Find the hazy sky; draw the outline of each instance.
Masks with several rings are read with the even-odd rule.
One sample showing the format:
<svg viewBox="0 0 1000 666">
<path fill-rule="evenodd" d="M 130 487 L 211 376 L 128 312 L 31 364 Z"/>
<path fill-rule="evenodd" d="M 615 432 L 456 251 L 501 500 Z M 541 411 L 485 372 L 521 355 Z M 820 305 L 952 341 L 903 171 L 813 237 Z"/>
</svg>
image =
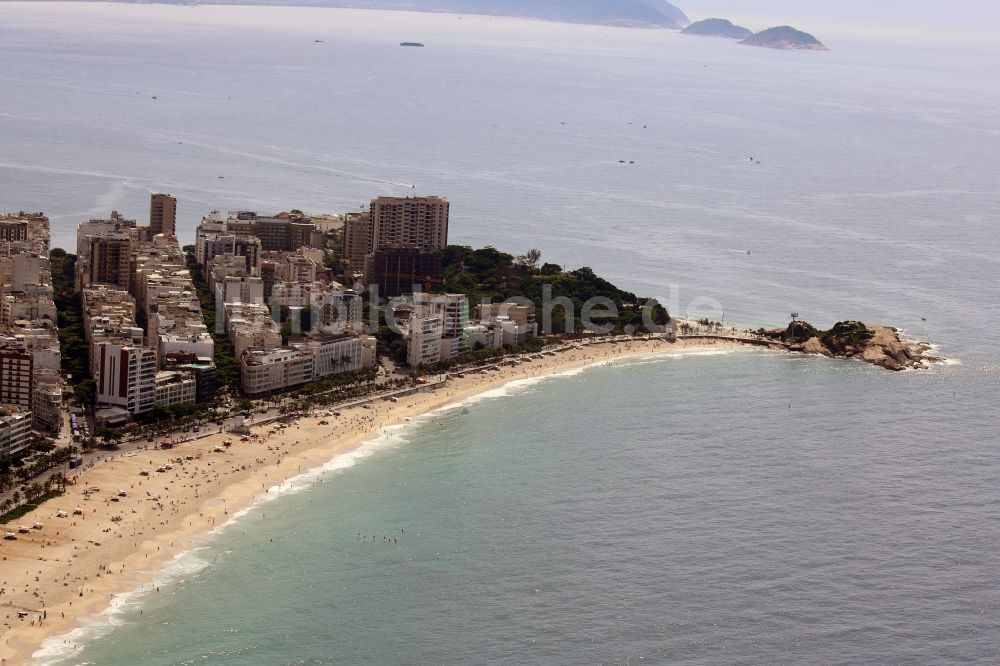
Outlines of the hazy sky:
<svg viewBox="0 0 1000 666">
<path fill-rule="evenodd" d="M 705 0 L 672 0 L 694 20 L 711 17 L 738 19 L 752 29 L 761 29 L 772 25 L 786 23 L 810 32 L 832 32 L 838 35 L 864 31 L 865 38 L 878 31 L 888 31 L 893 38 L 903 39 L 937 35 L 951 40 L 966 35 L 979 41 L 992 38 L 1000 42 L 1000 0 Z"/>
</svg>

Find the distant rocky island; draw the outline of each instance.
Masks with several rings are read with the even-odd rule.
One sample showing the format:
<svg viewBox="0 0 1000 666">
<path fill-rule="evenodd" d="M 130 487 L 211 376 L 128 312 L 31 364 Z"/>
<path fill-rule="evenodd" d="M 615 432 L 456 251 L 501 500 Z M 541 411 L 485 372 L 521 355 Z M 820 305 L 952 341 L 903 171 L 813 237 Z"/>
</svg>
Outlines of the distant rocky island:
<svg viewBox="0 0 1000 666">
<path fill-rule="evenodd" d="M 753 34 L 751 30 L 740 26 L 735 25 L 730 21 L 725 19 L 709 18 L 691 24 L 682 30 L 682 34 L 701 36 L 709 36 L 743 40 L 749 37 Z"/>
<path fill-rule="evenodd" d="M 929 364 L 941 360 L 928 354 L 931 348 L 928 344 L 905 341 L 901 338 L 897 329 L 854 321 L 839 322 L 827 331 L 820 331 L 804 321 L 792 321 L 787 328 L 762 331 L 766 337 L 784 343 L 790 351 L 815 354 L 831 357 L 855 358 L 877 366 L 896 371 L 912 368 L 924 368 Z"/>
<path fill-rule="evenodd" d="M 810 50 L 825 51 L 830 50 L 812 35 L 798 30 L 789 26 L 780 26 L 767 29 L 749 36 L 742 40 L 740 44 L 777 49 L 792 50 Z"/>
<path fill-rule="evenodd" d="M 530 18 L 575 23 L 673 29 L 678 30 L 691 23 L 685 13 L 666 0 L 203 0 L 208 4 L 271 5 L 302 5 L 328 7 L 458 13 Z M 187 2 L 190 0 L 166 0 L 170 2 Z"/>
</svg>

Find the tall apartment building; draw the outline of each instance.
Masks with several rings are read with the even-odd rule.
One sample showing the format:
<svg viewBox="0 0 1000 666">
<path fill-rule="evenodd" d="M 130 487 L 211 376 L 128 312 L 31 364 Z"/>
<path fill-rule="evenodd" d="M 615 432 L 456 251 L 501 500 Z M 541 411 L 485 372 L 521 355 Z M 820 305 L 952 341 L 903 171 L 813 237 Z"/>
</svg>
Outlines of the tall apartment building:
<svg viewBox="0 0 1000 666">
<path fill-rule="evenodd" d="M 343 245 L 342 250 L 342 258 L 349 263 L 351 272 L 359 273 L 364 271 L 366 259 L 374 250 L 372 233 L 373 229 L 370 212 L 352 212 L 345 216 Z"/>
<path fill-rule="evenodd" d="M 460 337 L 469 325 L 469 298 L 464 294 L 438 294 L 416 293 L 413 297 L 413 303 L 421 312 L 439 314 L 442 318 L 442 325 L 441 336 L 447 338 L 455 338 Z"/>
<path fill-rule="evenodd" d="M 453 356 L 469 350 L 467 330 L 469 326 L 469 305 L 467 297 L 463 294 L 430 294 L 421 292 L 414 294 L 414 305 L 417 311 L 424 315 L 432 314 L 441 316 L 441 338 L 448 340 L 445 344 L 448 351 L 447 357 Z"/>
<path fill-rule="evenodd" d="M 105 236 L 91 237 L 89 245 L 89 271 L 82 286 L 89 286 L 95 284 L 115 285 L 124 289 L 128 289 L 130 285 L 130 261 L 131 239 L 125 233 L 115 233 Z"/>
<path fill-rule="evenodd" d="M 426 292 L 436 291 L 443 284 L 442 275 L 442 258 L 440 252 L 427 251 L 417 248 L 389 248 L 376 250 L 366 261 L 365 280 L 368 285 L 378 285 L 380 298 L 389 298 L 412 293 L 418 288 Z"/>
<path fill-rule="evenodd" d="M 116 211 L 113 211 L 109 219 L 93 219 L 79 224 L 77 228 L 77 240 L 76 285 L 77 291 L 93 283 L 91 279 L 92 271 L 92 248 L 94 239 L 100 237 L 113 237 L 121 240 L 130 239 L 136 233 L 136 221 L 132 219 L 127 219 Z M 127 289 L 129 284 L 120 285 Z M 126 250 L 125 257 L 129 256 Z"/>
<path fill-rule="evenodd" d="M 168 194 L 158 194 L 151 194 L 150 221 L 150 235 L 154 236 L 159 234 L 176 235 L 176 198 Z"/>
<path fill-rule="evenodd" d="M 62 423 L 62 382 L 58 371 L 49 369 L 43 369 L 35 376 L 32 406 L 32 426 L 34 430 L 55 437 L 59 436 Z"/>
<path fill-rule="evenodd" d="M 373 251 L 386 248 L 414 247 L 429 251 L 443 250 L 447 246 L 449 211 L 449 201 L 443 197 L 430 196 L 428 197 L 380 197 L 372 200 L 370 211 L 372 226 Z"/>
<path fill-rule="evenodd" d="M 157 351 L 148 347 L 108 342 L 102 342 L 94 345 L 94 350 L 97 355 L 96 364 L 97 402 L 102 405 L 109 405 L 123 408 L 133 415 L 147 411 L 154 407 L 156 398 Z"/>
<path fill-rule="evenodd" d="M 408 338 L 407 361 L 408 365 L 414 368 L 435 363 L 441 360 L 441 344 L 444 321 L 441 314 L 430 314 L 425 316 L 413 316 L 410 321 L 410 326 Z"/>
<path fill-rule="evenodd" d="M 14 347 L 0 348 L 0 404 L 15 405 L 25 410 L 31 410 L 33 392 L 33 355 L 25 349 Z"/>
</svg>

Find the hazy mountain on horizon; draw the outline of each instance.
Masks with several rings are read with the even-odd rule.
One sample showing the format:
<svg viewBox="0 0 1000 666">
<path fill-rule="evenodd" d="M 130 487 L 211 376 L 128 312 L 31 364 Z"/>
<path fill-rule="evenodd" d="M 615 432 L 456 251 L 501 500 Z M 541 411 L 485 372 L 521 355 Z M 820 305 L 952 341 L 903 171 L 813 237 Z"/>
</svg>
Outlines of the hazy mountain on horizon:
<svg viewBox="0 0 1000 666">
<path fill-rule="evenodd" d="M 465 13 L 534 18 L 556 21 L 578 23 L 681 29 L 691 23 L 685 13 L 666 0 L 209 0 L 203 4 L 297 5 L 354 8 Z"/>
</svg>

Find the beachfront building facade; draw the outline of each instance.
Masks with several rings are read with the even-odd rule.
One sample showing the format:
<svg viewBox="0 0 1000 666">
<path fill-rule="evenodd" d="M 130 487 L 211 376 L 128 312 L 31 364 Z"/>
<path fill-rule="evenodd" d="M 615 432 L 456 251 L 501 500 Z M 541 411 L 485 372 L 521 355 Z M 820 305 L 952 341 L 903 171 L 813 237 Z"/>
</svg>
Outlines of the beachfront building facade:
<svg viewBox="0 0 1000 666">
<path fill-rule="evenodd" d="M 35 373 L 31 413 L 32 419 L 32 427 L 35 431 L 50 437 L 58 437 L 62 428 L 62 380 L 58 371 L 50 369 L 42 369 Z"/>
<path fill-rule="evenodd" d="M 374 339 L 369 336 L 361 336 L 346 334 L 327 336 L 321 335 L 309 336 L 302 341 L 290 343 L 290 347 L 309 354 L 313 357 L 313 380 L 344 373 L 361 371 L 365 366 L 364 346 L 372 343 Z"/>
<path fill-rule="evenodd" d="M 0 405 L 0 455 L 12 455 L 27 448 L 31 443 L 31 416 L 30 412 L 25 411 L 16 406 Z"/>
<path fill-rule="evenodd" d="M 248 349 L 241 355 L 241 381 L 244 392 L 251 395 L 280 390 L 300 385 L 313 380 L 313 366 L 314 360 L 312 354 L 302 350 L 291 348 L 279 348 L 275 349 Z"/>
<path fill-rule="evenodd" d="M 173 370 L 166 370 L 155 373 L 155 405 L 159 407 L 169 407 L 184 404 L 195 404 L 197 396 L 197 383 L 195 377 L 190 373 Z"/>
<path fill-rule="evenodd" d="M 198 357 L 189 353 L 171 353 L 160 359 L 161 370 L 173 370 L 188 376 L 194 380 L 195 386 L 195 403 L 202 403 L 210 401 L 216 395 L 217 385 L 217 369 L 212 358 L 206 357 Z"/>
<path fill-rule="evenodd" d="M 115 406 L 127 410 L 131 416 L 151 410 L 155 404 L 156 394 L 157 352 L 149 347 L 109 342 L 100 342 L 95 345 L 97 356 L 95 360 L 96 370 L 97 403 L 102 406 Z"/>
<path fill-rule="evenodd" d="M 371 336 L 347 334 L 337 335 L 317 335 L 313 334 L 285 346 L 267 349 L 261 348 L 247 348 L 241 354 L 241 379 L 244 392 L 251 395 L 282 390 L 334 375 L 358 371 L 375 366 L 375 338 Z"/>
<path fill-rule="evenodd" d="M 477 320 L 481 323 L 498 327 L 502 332 L 501 345 L 507 347 L 521 346 L 538 335 L 535 306 L 503 302 L 477 306 L 476 315 Z"/>
<path fill-rule="evenodd" d="M 463 294 L 429 294 L 425 292 L 418 292 L 413 295 L 413 301 L 415 310 L 423 315 L 431 314 L 441 316 L 441 350 L 440 359 L 446 359 L 470 350 L 467 331 L 469 327 L 469 305 L 467 297 Z"/>
<path fill-rule="evenodd" d="M 407 362 L 410 367 L 418 367 L 438 363 L 441 359 L 441 344 L 443 328 L 443 317 L 439 314 L 415 315 L 410 318 L 407 340 Z"/>
</svg>

